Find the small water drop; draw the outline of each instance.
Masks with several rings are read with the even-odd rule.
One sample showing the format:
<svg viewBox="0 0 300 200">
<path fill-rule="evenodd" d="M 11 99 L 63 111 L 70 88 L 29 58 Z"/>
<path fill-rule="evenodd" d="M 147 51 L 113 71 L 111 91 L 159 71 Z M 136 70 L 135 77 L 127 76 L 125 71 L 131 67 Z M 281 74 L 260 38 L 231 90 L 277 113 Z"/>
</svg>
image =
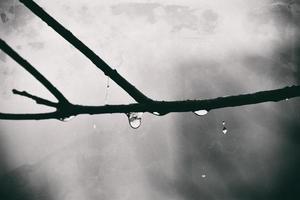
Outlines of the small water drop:
<svg viewBox="0 0 300 200">
<path fill-rule="evenodd" d="M 157 116 L 162 116 L 168 114 L 167 112 L 155 112 L 157 111 L 151 113 Z"/>
<path fill-rule="evenodd" d="M 199 116 L 202 116 L 207 114 L 209 112 L 206 110 L 197 110 L 199 111 L 194 111 L 195 114 Z"/>
<path fill-rule="evenodd" d="M 223 127 L 226 123 L 225 121 L 222 121 L 222 122 Z"/>
<path fill-rule="evenodd" d="M 228 131 L 226 127 L 223 127 L 222 132 L 224 133 L 222 134 L 226 134 Z"/>
<path fill-rule="evenodd" d="M 68 122 L 74 118 L 76 116 L 71 116 L 67 117 L 58 119 L 63 122 Z"/>
<path fill-rule="evenodd" d="M 160 113 L 158 112 L 154 112 L 151 114 L 157 115 L 155 116 L 160 116 Z"/>
<path fill-rule="evenodd" d="M 136 112 L 138 113 L 131 112 L 133 113 L 128 113 L 127 115 L 129 122 L 130 126 L 134 129 L 136 129 L 140 127 L 141 123 L 141 117 L 143 113 L 141 112 Z"/>
<path fill-rule="evenodd" d="M 202 178 L 206 178 L 206 174 L 202 174 L 201 176 Z"/>
</svg>

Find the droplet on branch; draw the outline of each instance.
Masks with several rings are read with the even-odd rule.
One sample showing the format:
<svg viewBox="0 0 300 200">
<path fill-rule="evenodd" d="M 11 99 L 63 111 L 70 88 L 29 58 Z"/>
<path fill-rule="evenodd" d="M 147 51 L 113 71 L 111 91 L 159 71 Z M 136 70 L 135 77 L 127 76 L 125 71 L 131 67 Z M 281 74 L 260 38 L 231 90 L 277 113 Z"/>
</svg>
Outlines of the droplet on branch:
<svg viewBox="0 0 300 200">
<path fill-rule="evenodd" d="M 58 119 L 63 122 L 67 122 L 73 119 L 75 116 L 71 116 L 67 117 Z"/>
<path fill-rule="evenodd" d="M 160 113 L 158 112 L 154 112 L 151 114 L 157 115 L 155 116 L 160 116 Z"/>
<path fill-rule="evenodd" d="M 203 116 L 207 114 L 209 112 L 206 110 L 198 110 L 193 112 L 195 113 L 195 114 L 199 116 Z"/>
<path fill-rule="evenodd" d="M 132 112 L 130 113 L 125 114 L 127 115 L 130 126 L 134 129 L 136 129 L 140 127 L 141 123 L 141 117 L 143 113 L 141 112 L 136 112 L 138 113 Z"/>
</svg>

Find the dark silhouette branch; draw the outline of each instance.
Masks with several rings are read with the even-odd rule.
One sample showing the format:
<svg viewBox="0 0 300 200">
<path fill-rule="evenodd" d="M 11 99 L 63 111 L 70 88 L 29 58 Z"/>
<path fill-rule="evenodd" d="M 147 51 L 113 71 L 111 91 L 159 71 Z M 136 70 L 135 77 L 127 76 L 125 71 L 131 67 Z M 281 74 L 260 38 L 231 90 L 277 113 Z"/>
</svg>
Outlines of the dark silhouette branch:
<svg viewBox="0 0 300 200">
<path fill-rule="evenodd" d="M 293 86 L 289 87 L 285 87 L 280 89 L 265 91 L 254 93 L 223 97 L 219 97 L 214 99 L 200 100 L 174 101 L 155 101 L 147 103 L 137 103 L 126 105 L 116 105 L 94 106 L 72 105 L 71 103 L 66 109 L 59 111 L 51 113 L 39 114 L 10 114 L 0 113 L 0 119 L 23 120 L 34 120 L 53 119 L 57 119 L 84 114 L 88 114 L 92 115 L 97 114 L 122 113 L 139 112 L 161 113 L 180 112 L 193 112 L 199 110 L 205 110 L 210 111 L 216 109 L 241 106 L 255 104 L 267 102 L 275 102 L 285 100 L 296 97 L 300 97 L 300 86 Z"/>
<path fill-rule="evenodd" d="M 95 53 L 75 36 L 68 30 L 52 17 L 33 1 L 31 0 L 20 0 L 23 4 L 42 20 L 46 23 L 52 28 L 60 35 L 77 49 L 89 59 L 93 63 L 117 84 L 123 89 L 134 99 L 138 102 L 142 103 L 143 102 L 153 101 L 147 97 L 140 91 L 119 74 L 115 69 L 113 69 L 106 63 Z"/>
<path fill-rule="evenodd" d="M 20 114 L 4 113 L 0 113 L 0 119 L 7 120 L 37 120 L 54 119 L 59 119 L 61 118 L 58 112 L 50 112 L 48 113 L 42 113 L 24 114 Z"/>
<path fill-rule="evenodd" d="M 0 38 L 0 49 L 1 49 L 8 55 L 24 68 L 26 70 L 42 84 L 54 95 L 61 104 L 65 104 L 69 103 L 68 101 L 58 89 L 51 83 L 37 70 L 26 60 L 23 58 L 15 51 L 4 41 Z"/>
<path fill-rule="evenodd" d="M 220 97 L 214 99 L 200 100 L 172 101 L 154 101 L 145 96 L 125 79 L 117 73 L 117 71 L 112 69 L 100 58 L 91 50 L 71 33 L 50 16 L 41 8 L 31 0 L 19 0 L 39 17 L 55 30 L 59 34 L 68 41 L 87 57 L 100 69 L 120 86 L 139 103 L 124 105 L 87 106 L 70 104 L 65 97 L 41 74 L 28 62 L 24 59 L 2 40 L 0 38 L 0 45 L 1 49 L 18 63 L 31 74 L 40 82 L 58 99 L 58 103 L 56 103 L 28 93 L 24 91 L 22 92 L 14 89 L 12 93 L 36 100 L 36 103 L 51 107 L 55 107 L 57 111 L 46 113 L 19 114 L 7 113 L 0 113 L 0 119 L 13 120 L 25 120 L 64 119 L 73 116 L 84 114 L 100 114 L 117 113 L 146 112 L 163 115 L 172 112 L 192 112 L 200 110 L 210 111 L 216 109 L 256 104 L 266 102 L 276 102 L 300 96 L 300 86 L 292 86 L 279 89 L 239 95 L 234 96 Z"/>
<path fill-rule="evenodd" d="M 57 108 L 59 104 L 42 98 L 28 93 L 29 92 L 23 91 L 19 91 L 15 89 L 12 90 L 12 91 L 14 94 L 22 96 L 27 97 L 33 100 L 38 104 L 44 105 Z"/>
</svg>

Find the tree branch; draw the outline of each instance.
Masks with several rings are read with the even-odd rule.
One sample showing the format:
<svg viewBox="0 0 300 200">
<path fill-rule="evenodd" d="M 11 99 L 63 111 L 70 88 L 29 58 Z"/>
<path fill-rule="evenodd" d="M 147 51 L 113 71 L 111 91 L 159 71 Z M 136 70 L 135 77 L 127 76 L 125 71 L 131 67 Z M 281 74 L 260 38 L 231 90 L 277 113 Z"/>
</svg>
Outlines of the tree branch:
<svg viewBox="0 0 300 200">
<path fill-rule="evenodd" d="M 0 119 L 7 120 L 37 120 L 54 119 L 59 119 L 61 118 L 58 112 L 51 112 L 49 113 L 42 113 L 24 114 L 20 114 L 4 113 L 0 113 Z"/>
<path fill-rule="evenodd" d="M 138 103 L 126 105 L 116 105 L 94 106 L 72 105 L 63 110 L 59 112 L 40 114 L 10 114 L 0 113 L 0 119 L 23 120 L 34 120 L 53 119 L 57 119 L 84 114 L 88 114 L 92 115 L 97 114 L 120 113 L 141 112 L 148 112 L 152 113 L 156 112 L 160 113 L 179 112 L 191 112 L 199 110 L 205 110 L 209 111 L 222 108 L 239 106 L 255 104 L 267 102 L 275 102 L 285 100 L 296 97 L 300 97 L 300 86 L 292 86 L 279 89 L 247 94 L 238 95 L 234 96 L 220 97 L 214 99 L 200 100 L 174 101 L 156 101 L 148 103 Z"/>
<path fill-rule="evenodd" d="M 117 84 L 123 89 L 134 99 L 138 102 L 142 103 L 152 101 L 134 86 L 130 83 L 124 78 L 114 69 L 113 69 L 106 63 L 95 53 L 75 36 L 68 30 L 46 12 L 38 5 L 34 1 L 30 0 L 20 0 L 21 4 L 22 3 L 30 10 L 42 20 L 46 23 L 52 28 L 60 35 L 77 49 L 89 59 L 93 63 Z"/>
<path fill-rule="evenodd" d="M 37 104 L 45 105 L 48 106 L 57 108 L 59 104 L 48 100 L 42 98 L 37 96 L 33 95 L 30 94 L 25 91 L 19 91 L 15 89 L 13 89 L 12 92 L 17 95 L 24 96 L 34 100 Z"/>
<path fill-rule="evenodd" d="M 163 114 L 173 112 L 192 112 L 200 110 L 204 110 L 208 111 L 216 109 L 254 104 L 266 102 L 275 102 L 300 96 L 300 86 L 292 86 L 279 89 L 239 95 L 234 96 L 220 97 L 214 99 L 200 100 L 172 101 L 154 101 L 148 98 L 144 95 L 114 70 L 112 69 L 91 50 L 78 39 L 73 34 L 67 30 L 41 8 L 31 0 L 19 0 L 26 6 L 50 26 L 58 33 L 77 48 L 81 52 L 91 60 L 94 64 L 119 85 L 139 103 L 124 105 L 87 106 L 79 105 L 74 105 L 68 102 L 66 98 L 41 74 L 28 62 L 19 55 L 0 38 L 0 48 L 11 57 L 30 73 L 39 81 L 60 101 L 56 103 L 50 101 L 30 94 L 24 91 L 13 90 L 14 93 L 23 96 L 33 99 L 39 104 L 41 104 L 57 108 L 56 112 L 44 113 L 22 114 L 0 113 L 0 119 L 15 120 L 23 120 L 64 119 L 73 116 L 84 114 L 96 114 L 119 113 L 142 112 L 159 113 Z"/>
<path fill-rule="evenodd" d="M 37 70 L 26 60 L 23 58 L 15 51 L 4 41 L 0 38 L 0 48 L 8 55 L 24 68 L 26 70 L 42 84 L 54 95 L 61 104 L 66 104 L 70 103 L 68 101 L 58 89 L 52 84 Z"/>
</svg>

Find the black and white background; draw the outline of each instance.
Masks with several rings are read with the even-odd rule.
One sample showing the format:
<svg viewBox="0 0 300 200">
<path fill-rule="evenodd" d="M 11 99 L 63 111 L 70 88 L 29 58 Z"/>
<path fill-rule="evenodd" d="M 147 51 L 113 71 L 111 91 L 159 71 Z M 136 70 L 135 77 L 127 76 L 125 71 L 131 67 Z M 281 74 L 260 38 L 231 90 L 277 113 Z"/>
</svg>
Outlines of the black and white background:
<svg viewBox="0 0 300 200">
<path fill-rule="evenodd" d="M 135 199 L 148 200 L 199 200 L 298 199 L 300 195 L 300 154 L 299 150 L 300 136 L 300 100 L 296 98 L 287 101 L 215 110 L 202 117 L 189 113 L 174 113 L 159 117 L 148 113 L 143 114 L 141 127 L 135 130 L 129 127 L 126 115 L 115 114 L 87 116 L 79 116 L 67 122 L 55 120 L 35 121 L 0 121 L 0 199 L 96 200 L 100 199 L 119 200 Z M 279 88 L 300 83 L 299 53 L 300 2 L 285 0 L 184 0 L 116 0 L 112 1 L 106 0 L 35 0 L 38 4 L 92 49 L 111 66 L 148 96 L 158 100 L 203 99 Z M 48 26 L 16 0 L 0 0 L 0 36 L 44 75 L 73 103 L 93 105 L 133 103 L 132 99 L 111 80 L 107 89 L 107 79 L 104 74 Z M 54 100 L 45 88 L 13 60 L 0 51 L 0 112 L 14 112 L 23 113 L 45 111 L 50 109 L 36 104 L 32 100 L 11 94 L 12 89 L 26 90 L 34 94 Z M 222 133 L 222 120 L 226 122 L 227 134 Z"/>
</svg>

